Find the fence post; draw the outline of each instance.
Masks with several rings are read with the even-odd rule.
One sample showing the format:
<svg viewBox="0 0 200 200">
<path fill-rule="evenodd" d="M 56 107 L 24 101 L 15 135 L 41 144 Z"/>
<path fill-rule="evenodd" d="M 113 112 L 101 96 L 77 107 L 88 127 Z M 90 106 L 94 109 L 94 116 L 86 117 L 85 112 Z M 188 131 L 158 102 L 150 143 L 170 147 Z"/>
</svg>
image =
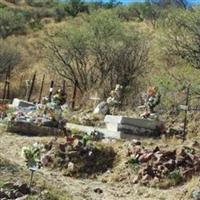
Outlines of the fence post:
<svg viewBox="0 0 200 200">
<path fill-rule="evenodd" d="M 51 101 L 51 99 L 53 92 L 54 81 L 51 81 L 49 92 L 49 94 L 48 99 L 50 103 Z"/>
<path fill-rule="evenodd" d="M 6 98 L 6 94 L 7 80 L 7 76 L 6 74 L 6 79 L 4 83 L 3 94 L 2 98 L 4 102 L 5 96 Z"/>
<path fill-rule="evenodd" d="M 19 98 L 21 98 L 22 90 L 23 87 L 22 86 L 24 76 L 22 75 L 21 74 L 19 85 L 19 92 L 20 94 Z"/>
<path fill-rule="evenodd" d="M 66 92 L 66 82 L 67 81 L 63 80 L 63 87 L 62 88 L 63 92 Z"/>
<path fill-rule="evenodd" d="M 31 84 L 30 90 L 29 93 L 27 100 L 28 101 L 30 101 L 33 90 L 35 82 L 36 76 L 36 72 L 35 72 L 32 79 Z"/>
<path fill-rule="evenodd" d="M 75 81 L 74 86 L 73 94 L 72 99 L 72 110 L 74 110 L 75 106 L 76 95 L 77 91 L 77 81 Z"/>
<path fill-rule="evenodd" d="M 39 96 L 38 103 L 42 102 L 41 101 L 43 89 L 44 85 L 45 75 L 44 73 L 42 80 L 40 91 Z"/>
<path fill-rule="evenodd" d="M 9 99 L 10 93 L 10 66 L 8 66 L 8 69 L 6 75 L 6 79 L 4 85 L 3 93 L 3 97 L 2 98 L 4 102 L 5 99 Z"/>
<path fill-rule="evenodd" d="M 184 135 L 184 140 L 187 132 L 187 119 L 188 109 L 186 109 L 185 111 L 184 120 L 184 127 L 183 131 Z M 186 89 L 186 103 L 185 104 L 187 108 L 188 108 L 189 104 L 189 102 L 190 88 L 189 89 L 190 85 L 188 85 Z"/>
<path fill-rule="evenodd" d="M 7 92 L 6 99 L 9 99 L 10 97 L 10 75 L 11 71 L 10 68 L 10 64 L 8 68 L 7 82 Z"/>
</svg>

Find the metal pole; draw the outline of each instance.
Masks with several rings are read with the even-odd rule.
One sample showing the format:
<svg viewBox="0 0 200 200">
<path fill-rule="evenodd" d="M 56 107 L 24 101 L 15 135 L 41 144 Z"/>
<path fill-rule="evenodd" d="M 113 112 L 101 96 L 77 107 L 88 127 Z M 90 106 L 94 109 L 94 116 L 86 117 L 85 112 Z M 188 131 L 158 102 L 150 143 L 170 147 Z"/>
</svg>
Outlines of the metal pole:
<svg viewBox="0 0 200 200">
<path fill-rule="evenodd" d="M 35 72 L 32 79 L 30 90 L 27 100 L 28 101 L 30 101 L 33 90 L 35 82 L 36 76 L 36 72 Z"/>
<path fill-rule="evenodd" d="M 39 96 L 38 103 L 42 102 L 41 101 L 43 89 L 44 85 L 45 75 L 43 75 L 41 86 Z"/>
<path fill-rule="evenodd" d="M 34 170 L 31 170 L 31 173 L 29 185 L 30 193 L 31 191 L 32 182 L 33 180 Z"/>
</svg>

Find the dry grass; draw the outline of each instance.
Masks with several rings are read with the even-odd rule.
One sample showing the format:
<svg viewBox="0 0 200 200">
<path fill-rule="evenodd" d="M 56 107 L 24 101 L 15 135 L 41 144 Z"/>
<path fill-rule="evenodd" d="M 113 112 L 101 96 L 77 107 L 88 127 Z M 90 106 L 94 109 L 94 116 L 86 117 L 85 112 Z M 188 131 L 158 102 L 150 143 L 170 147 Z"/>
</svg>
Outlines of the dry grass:
<svg viewBox="0 0 200 200">
<path fill-rule="evenodd" d="M 63 195 L 63 193 L 62 189 L 55 186 L 56 185 L 53 186 L 42 176 L 38 173 L 37 172 L 34 176 L 33 183 L 33 190 L 36 191 L 36 195 L 31 195 L 27 197 L 27 199 L 32 200 L 40 199 L 51 200 L 70 200 L 71 198 L 65 191 L 65 195 Z M 0 183 L 0 187 L 7 183 L 14 182 L 12 183 L 18 182 L 25 183 L 29 183 L 30 176 L 30 172 L 15 164 L 12 164 L 11 162 L 0 157 L 0 178 L 1 176 Z"/>
</svg>

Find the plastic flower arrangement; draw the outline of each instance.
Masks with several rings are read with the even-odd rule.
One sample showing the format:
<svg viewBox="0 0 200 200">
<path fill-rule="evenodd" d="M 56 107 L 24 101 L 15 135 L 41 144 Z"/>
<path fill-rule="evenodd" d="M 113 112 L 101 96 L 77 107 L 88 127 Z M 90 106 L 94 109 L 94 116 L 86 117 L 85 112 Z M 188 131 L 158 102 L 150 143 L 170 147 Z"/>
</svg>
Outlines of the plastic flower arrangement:
<svg viewBox="0 0 200 200">
<path fill-rule="evenodd" d="M 27 168 L 31 171 L 31 174 L 29 186 L 30 190 L 31 190 L 32 181 L 34 172 L 38 170 L 39 168 L 40 170 L 41 164 L 41 154 L 42 146 L 37 143 L 36 143 L 32 145 L 27 147 L 23 147 L 22 150 L 22 155 L 25 160 Z"/>
</svg>

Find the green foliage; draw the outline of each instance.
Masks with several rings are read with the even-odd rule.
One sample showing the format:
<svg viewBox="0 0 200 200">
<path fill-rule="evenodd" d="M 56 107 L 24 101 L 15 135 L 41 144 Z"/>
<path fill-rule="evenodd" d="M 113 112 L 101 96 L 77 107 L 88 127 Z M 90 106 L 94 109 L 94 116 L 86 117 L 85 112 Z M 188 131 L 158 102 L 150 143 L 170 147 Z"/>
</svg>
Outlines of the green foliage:
<svg viewBox="0 0 200 200">
<path fill-rule="evenodd" d="M 6 9 L 0 9 L 0 38 L 5 38 L 10 35 L 13 34 L 15 34 L 24 33 L 26 28 L 26 22 L 24 17 L 20 12 L 16 12 Z"/>
<path fill-rule="evenodd" d="M 115 10 L 116 13 L 119 18 L 126 21 L 134 20 L 135 21 L 142 21 L 147 20 L 151 22 L 154 25 L 161 15 L 162 12 L 163 14 L 163 10 L 161 10 L 158 6 L 149 4 L 147 3 L 134 3 L 127 6 L 118 6 Z"/>
<path fill-rule="evenodd" d="M 46 47 L 48 55 L 49 65 L 61 75 L 67 79 L 73 84 L 77 81 L 77 86 L 82 94 L 90 89 L 95 87 L 97 88 L 101 87 L 104 88 L 106 93 L 118 83 L 124 86 L 124 88 L 128 85 L 132 85 L 139 75 L 143 72 L 145 67 L 148 62 L 148 43 L 145 36 L 142 32 L 138 32 L 133 26 L 124 26 L 118 18 L 109 10 L 99 11 L 87 16 L 86 20 L 82 21 L 80 26 L 72 23 L 64 29 L 55 34 L 55 37 L 48 37 L 47 41 L 49 41 L 50 49 L 48 45 Z"/>
<path fill-rule="evenodd" d="M 199 36 L 200 28 L 200 9 L 198 8 L 194 11 L 189 11 L 191 10 L 186 11 L 179 9 L 174 9 L 173 12 L 169 13 L 167 18 L 165 20 L 162 27 L 163 28 L 165 29 L 165 33 L 163 37 L 163 41 L 165 45 L 165 51 L 167 55 L 176 57 L 181 59 L 192 65 L 192 66 L 196 68 L 200 68 L 200 52 L 199 48 L 200 42 Z"/>
<path fill-rule="evenodd" d="M 162 8 L 167 8 L 171 7 L 180 8 L 184 8 L 184 10 L 187 6 L 187 2 L 183 0 L 178 0 L 180 1 L 174 0 L 150 0 L 146 1 L 149 2 L 154 5 L 156 5 Z"/>
<path fill-rule="evenodd" d="M 35 167 L 39 168 L 40 166 L 40 158 L 41 154 L 40 147 L 36 144 L 31 146 L 25 147 L 23 148 L 22 151 L 23 156 L 25 160 L 26 164 L 28 168 L 35 168 Z"/>
<path fill-rule="evenodd" d="M 31 6 L 36 7 L 51 7 L 55 5 L 56 5 L 57 1 L 55 0 L 26 0 L 26 3 Z"/>
<path fill-rule="evenodd" d="M 65 8 L 66 11 L 70 16 L 75 17 L 80 13 L 85 12 L 85 13 L 89 13 L 88 5 L 86 4 L 85 3 L 83 0 L 68 0 L 66 5 Z"/>
<path fill-rule="evenodd" d="M 117 0 L 111 0 L 109 1 L 104 3 L 103 1 L 102 6 L 107 9 L 111 9 L 116 7 L 122 4 L 121 3 L 121 2 Z"/>
<path fill-rule="evenodd" d="M 13 43 L 7 42 L 2 40 L 2 42 L 0 39 L 0 72 L 1 74 L 5 74 L 8 70 L 9 67 L 10 72 L 21 60 L 21 55 L 20 53 L 13 44 L 15 43 Z"/>
<path fill-rule="evenodd" d="M 140 164 L 138 160 L 139 159 L 136 159 L 132 158 L 128 160 L 129 165 L 130 164 L 134 171 L 138 171 L 140 168 Z"/>
<path fill-rule="evenodd" d="M 7 7 L 3 4 L 1 3 L 0 3 L 0 9 L 5 8 Z"/>
<path fill-rule="evenodd" d="M 58 6 L 55 10 L 55 14 L 54 18 L 55 16 L 55 21 L 56 21 L 60 22 L 64 17 L 65 19 L 66 14 L 67 14 L 65 10 L 64 6 Z"/>
<path fill-rule="evenodd" d="M 173 180 L 174 185 L 180 184 L 183 180 L 183 177 L 181 175 L 179 170 L 177 169 L 173 171 L 168 174 L 167 176 L 172 182 Z"/>
</svg>

